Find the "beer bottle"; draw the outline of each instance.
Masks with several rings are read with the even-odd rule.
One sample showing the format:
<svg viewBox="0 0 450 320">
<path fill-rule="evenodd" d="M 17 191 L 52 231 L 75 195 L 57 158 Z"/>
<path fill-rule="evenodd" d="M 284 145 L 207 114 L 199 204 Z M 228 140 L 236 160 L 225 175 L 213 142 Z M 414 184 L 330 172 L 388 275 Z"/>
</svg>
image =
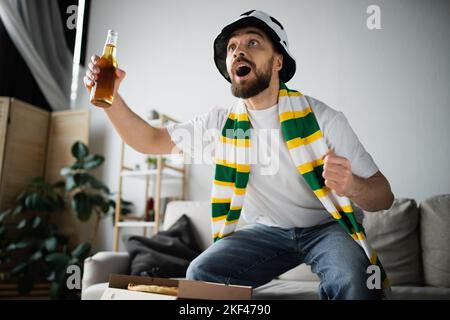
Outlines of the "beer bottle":
<svg viewBox="0 0 450 320">
<path fill-rule="evenodd" d="M 118 33 L 113 30 L 108 30 L 108 34 L 102 55 L 97 63 L 97 66 L 100 70 L 95 84 L 91 91 L 91 95 L 90 100 L 92 104 L 103 108 L 107 108 L 111 106 L 113 102 L 113 98 L 114 86 L 116 78 L 117 61 L 116 60 L 116 48 Z"/>
</svg>

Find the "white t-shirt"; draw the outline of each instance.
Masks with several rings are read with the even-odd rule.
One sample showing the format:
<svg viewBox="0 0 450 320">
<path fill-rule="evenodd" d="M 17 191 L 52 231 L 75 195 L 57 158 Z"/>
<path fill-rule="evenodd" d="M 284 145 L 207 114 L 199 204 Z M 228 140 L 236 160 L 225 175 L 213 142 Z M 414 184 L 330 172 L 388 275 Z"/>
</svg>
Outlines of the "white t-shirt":
<svg viewBox="0 0 450 320">
<path fill-rule="evenodd" d="M 278 114 L 278 105 L 262 110 L 253 110 L 247 109 L 251 126 L 251 166 L 250 175 L 243 207 L 241 214 L 247 223 L 258 223 L 285 228 L 300 227 L 308 227 L 328 222 L 333 220 L 304 179 L 298 172 L 291 158 L 281 132 Z M 315 115 L 328 147 L 333 149 L 337 155 L 349 159 L 353 173 L 363 178 L 368 178 L 377 172 L 378 168 L 370 155 L 365 149 L 352 129 L 343 113 L 333 109 L 322 102 L 311 97 L 305 95 Z M 172 124 L 167 127 L 170 136 L 174 143 L 184 152 L 192 156 L 195 161 L 199 159 L 206 163 L 213 163 L 212 156 L 215 147 L 230 110 L 222 108 L 215 108 L 210 111 L 184 123 Z M 354 205 L 357 221 L 362 222 L 362 211 Z"/>
</svg>

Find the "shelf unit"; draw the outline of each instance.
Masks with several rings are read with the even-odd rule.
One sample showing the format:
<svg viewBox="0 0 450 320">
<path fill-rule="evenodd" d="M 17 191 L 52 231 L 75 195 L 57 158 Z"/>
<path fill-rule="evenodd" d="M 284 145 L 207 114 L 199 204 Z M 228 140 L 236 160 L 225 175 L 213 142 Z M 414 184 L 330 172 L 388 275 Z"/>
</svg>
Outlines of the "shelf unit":
<svg viewBox="0 0 450 320">
<path fill-rule="evenodd" d="M 118 252 L 119 244 L 120 229 L 130 227 L 142 227 L 145 237 L 147 228 L 152 228 L 155 234 L 159 231 L 162 213 L 161 210 L 161 196 L 162 182 L 168 183 L 172 182 L 181 183 L 182 193 L 180 200 L 186 199 L 186 181 L 187 169 L 185 164 L 179 167 L 172 164 L 166 163 L 163 159 L 163 155 L 153 155 L 157 160 L 155 169 L 134 169 L 124 165 L 125 147 L 123 139 L 121 143 L 120 160 L 120 168 L 118 186 L 118 191 L 116 197 L 115 224 L 114 227 L 114 251 Z M 149 195 L 149 190 L 151 178 L 155 176 L 154 213 L 154 221 L 134 220 L 127 220 L 126 216 L 121 216 L 121 202 L 123 191 L 123 179 L 127 177 L 141 179 L 145 180 L 145 203 Z M 161 114 L 158 119 L 150 121 L 150 125 L 163 127 L 169 122 L 179 122 L 167 115 Z M 146 218 L 144 213 L 143 218 Z"/>
</svg>

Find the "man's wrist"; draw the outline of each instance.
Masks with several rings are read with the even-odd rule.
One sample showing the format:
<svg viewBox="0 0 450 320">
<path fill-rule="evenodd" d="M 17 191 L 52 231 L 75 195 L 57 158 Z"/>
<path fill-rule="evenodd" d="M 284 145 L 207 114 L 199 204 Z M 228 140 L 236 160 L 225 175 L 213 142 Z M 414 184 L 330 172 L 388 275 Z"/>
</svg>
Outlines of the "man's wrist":
<svg viewBox="0 0 450 320">
<path fill-rule="evenodd" d="M 113 96 L 113 101 L 110 107 L 103 109 L 108 113 L 112 112 L 115 108 L 116 110 L 120 104 L 123 103 L 120 95 L 119 95 L 117 91 Z"/>
<path fill-rule="evenodd" d="M 363 195 L 366 184 L 365 186 L 365 180 L 362 178 L 353 174 L 352 173 L 353 178 L 353 182 L 352 186 L 347 195 L 347 197 L 353 200 L 353 199 L 358 198 L 362 193 Z"/>
</svg>

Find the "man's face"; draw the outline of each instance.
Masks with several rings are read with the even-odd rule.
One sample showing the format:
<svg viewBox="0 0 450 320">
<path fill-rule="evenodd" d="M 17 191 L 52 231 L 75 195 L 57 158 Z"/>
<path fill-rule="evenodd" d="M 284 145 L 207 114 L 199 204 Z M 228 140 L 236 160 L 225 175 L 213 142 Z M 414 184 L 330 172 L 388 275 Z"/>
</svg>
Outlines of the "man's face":
<svg viewBox="0 0 450 320">
<path fill-rule="evenodd" d="M 269 87 L 271 81 L 273 76 L 278 76 L 278 72 L 281 68 L 282 60 L 282 55 L 275 52 L 271 41 L 263 31 L 254 27 L 247 27 L 238 30 L 233 33 L 228 41 L 226 62 L 227 70 L 231 80 L 231 89 L 234 96 L 245 99 L 255 96 L 264 90 Z"/>
</svg>

